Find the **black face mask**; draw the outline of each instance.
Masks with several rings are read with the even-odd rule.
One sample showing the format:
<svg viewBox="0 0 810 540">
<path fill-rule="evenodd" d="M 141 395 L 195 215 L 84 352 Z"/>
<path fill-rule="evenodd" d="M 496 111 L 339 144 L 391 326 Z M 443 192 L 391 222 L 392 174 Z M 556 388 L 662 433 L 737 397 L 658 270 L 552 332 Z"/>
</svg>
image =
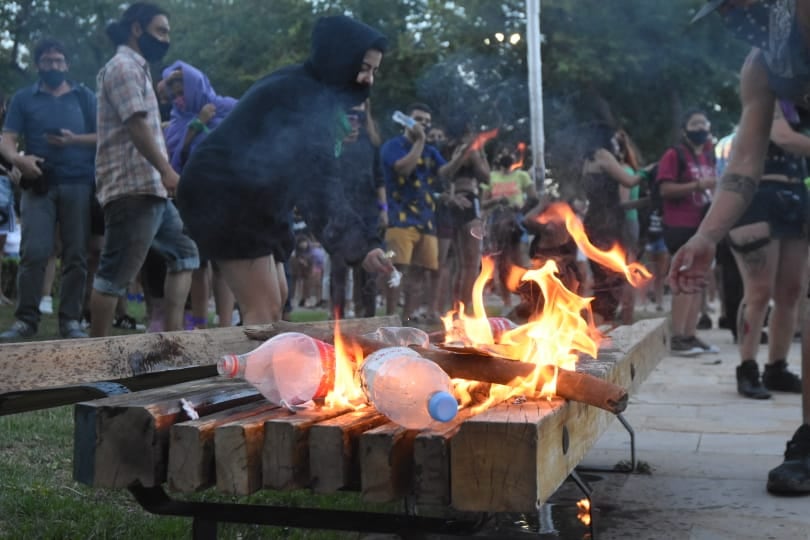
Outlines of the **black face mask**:
<svg viewBox="0 0 810 540">
<path fill-rule="evenodd" d="M 696 145 L 700 145 L 704 144 L 707 140 L 709 135 L 709 131 L 704 129 L 699 130 L 687 130 L 686 135 L 687 139 L 692 143 Z"/>
<path fill-rule="evenodd" d="M 160 41 L 148 32 L 143 32 L 137 41 L 138 46 L 142 55 L 148 62 L 153 63 L 161 60 L 166 54 L 170 45 L 168 42 Z"/>
<path fill-rule="evenodd" d="M 56 70 L 39 70 L 39 76 L 41 80 L 44 84 L 50 88 L 57 88 L 65 81 L 66 77 L 66 73 L 62 71 Z"/>
<path fill-rule="evenodd" d="M 500 158 L 498 162 L 501 168 L 509 168 L 514 162 L 513 158 L 509 155 L 505 155 Z"/>
</svg>

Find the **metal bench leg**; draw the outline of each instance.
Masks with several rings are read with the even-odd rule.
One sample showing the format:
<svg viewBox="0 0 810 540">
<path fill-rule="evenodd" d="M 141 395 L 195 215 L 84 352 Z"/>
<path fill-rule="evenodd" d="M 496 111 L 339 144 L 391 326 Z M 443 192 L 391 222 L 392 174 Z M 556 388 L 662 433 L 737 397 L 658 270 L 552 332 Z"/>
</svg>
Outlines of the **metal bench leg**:
<svg viewBox="0 0 810 540">
<path fill-rule="evenodd" d="M 580 489 L 588 502 L 588 513 L 590 518 L 588 522 L 589 530 L 589 540 L 596 540 L 594 520 L 594 505 L 592 499 L 593 488 L 583 479 L 579 475 L 576 470 L 572 470 L 569 476 L 577 485 Z"/>
<path fill-rule="evenodd" d="M 625 470 L 621 468 L 614 468 L 610 469 L 599 467 L 576 467 L 576 470 L 582 472 L 590 472 L 613 473 L 619 472 L 626 473 L 632 473 L 636 471 L 637 463 L 635 433 L 632 427 L 625 417 L 620 412 L 615 415 L 619 421 L 627 432 L 630 439 L 630 466 L 628 470 Z"/>
</svg>

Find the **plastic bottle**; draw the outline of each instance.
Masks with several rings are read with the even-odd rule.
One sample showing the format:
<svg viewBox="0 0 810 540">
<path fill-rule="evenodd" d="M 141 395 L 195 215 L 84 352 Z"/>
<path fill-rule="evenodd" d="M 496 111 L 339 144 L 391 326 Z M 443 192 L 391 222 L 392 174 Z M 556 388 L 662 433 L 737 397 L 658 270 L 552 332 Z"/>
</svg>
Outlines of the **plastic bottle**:
<svg viewBox="0 0 810 540">
<path fill-rule="evenodd" d="M 225 355 L 217 364 L 218 373 L 224 377 L 245 379 L 259 390 L 271 403 L 290 406 L 300 405 L 318 397 L 324 397 L 334 384 L 335 357 L 334 346 L 295 331 L 276 335 L 251 352 L 241 355 Z"/>
<path fill-rule="evenodd" d="M 493 339 L 496 343 L 499 342 L 504 333 L 510 330 L 517 328 L 516 324 L 507 318 L 503 317 L 489 317 L 488 320 L 493 337 Z"/>
<path fill-rule="evenodd" d="M 409 129 L 415 127 L 416 121 L 411 117 L 398 110 L 393 113 L 392 118 L 395 122 Z"/>
<path fill-rule="evenodd" d="M 380 412 L 393 421 L 409 429 L 423 429 L 429 427 L 436 422 L 448 422 L 456 416 L 458 406 L 456 400 L 450 392 L 451 388 L 450 378 L 439 366 L 406 347 L 391 347 L 376 351 L 367 357 L 361 367 L 361 380 L 364 391 L 370 403 Z"/>
<path fill-rule="evenodd" d="M 426 332 L 420 329 L 411 327 L 381 327 L 374 331 L 363 335 L 363 337 L 382 342 L 392 346 L 397 346 L 406 347 L 412 345 L 423 347 L 430 347 L 430 337 Z"/>
</svg>

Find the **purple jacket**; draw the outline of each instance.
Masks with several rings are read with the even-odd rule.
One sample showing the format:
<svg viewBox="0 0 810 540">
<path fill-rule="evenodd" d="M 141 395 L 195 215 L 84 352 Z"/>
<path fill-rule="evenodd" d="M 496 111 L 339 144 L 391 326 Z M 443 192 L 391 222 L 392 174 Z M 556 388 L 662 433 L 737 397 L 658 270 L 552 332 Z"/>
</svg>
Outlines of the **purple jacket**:
<svg viewBox="0 0 810 540">
<path fill-rule="evenodd" d="M 216 108 L 215 116 L 207 123 L 208 130 L 215 128 L 233 108 L 238 101 L 231 97 L 224 97 L 216 94 L 207 76 L 195 67 L 178 60 L 163 70 L 162 74 L 164 79 L 178 69 L 182 69 L 183 79 L 185 106 L 184 110 L 180 111 L 174 103 L 172 107 L 170 121 L 164 132 L 170 163 L 177 172 L 181 172 L 183 163 L 181 154 L 183 145 L 189 125 L 199 114 L 203 107 L 209 103 L 213 103 Z M 205 137 L 206 133 L 201 133 L 192 140 L 189 152 L 189 156 Z"/>
</svg>

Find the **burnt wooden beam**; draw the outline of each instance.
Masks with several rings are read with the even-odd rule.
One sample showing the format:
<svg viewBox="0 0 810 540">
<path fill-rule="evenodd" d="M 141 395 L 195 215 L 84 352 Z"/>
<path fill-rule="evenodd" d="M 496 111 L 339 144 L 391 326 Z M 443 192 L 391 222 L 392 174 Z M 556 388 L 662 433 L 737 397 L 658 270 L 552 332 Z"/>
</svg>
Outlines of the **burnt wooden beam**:
<svg viewBox="0 0 810 540">
<path fill-rule="evenodd" d="M 389 502 L 405 496 L 410 492 L 412 486 L 413 454 L 413 444 L 418 431 L 410 430 L 393 423 L 388 423 L 365 432 L 360 436 L 361 484 L 361 492 L 364 500 L 370 502 Z"/>
<path fill-rule="evenodd" d="M 222 355 L 233 353 L 242 354 L 256 348 L 258 339 L 263 340 L 282 332 L 297 331 L 313 335 L 333 336 L 336 321 L 323 321 L 307 323 L 295 323 L 280 321 L 268 325 L 171 332 L 134 334 L 113 337 L 0 344 L 0 405 L 5 394 L 57 388 L 99 381 L 119 380 L 167 371 L 204 366 L 213 366 Z M 346 332 L 364 333 L 383 326 L 399 325 L 398 316 L 350 319 L 339 322 Z"/>
<path fill-rule="evenodd" d="M 463 511 L 513 512 L 534 511 L 537 504 L 546 501 L 562 483 L 615 417 L 605 410 L 558 398 L 548 399 L 541 398 L 524 401 L 511 399 L 465 421 L 451 441 L 450 461 L 451 503 L 453 508 Z M 609 335 L 596 359 L 580 361 L 576 369 L 625 388 L 634 388 L 645 378 L 666 354 L 667 335 L 665 319 L 654 319 L 615 329 Z"/>
<path fill-rule="evenodd" d="M 225 381 L 217 377 L 130 394 L 123 394 L 98 400 L 77 404 L 74 410 L 74 478 L 78 481 L 94 487 L 125 488 L 137 481 L 146 488 L 159 485 L 166 480 L 169 432 L 172 424 L 190 419 L 180 401 L 184 398 L 200 415 L 209 414 L 232 407 L 259 400 L 262 396 L 251 385 L 242 381 Z"/>
<path fill-rule="evenodd" d="M 371 407 L 356 411 L 313 425 L 309 434 L 309 449 L 311 484 L 314 491 L 321 493 L 333 493 L 337 491 L 349 489 L 358 490 L 360 486 L 360 457 L 359 442 L 361 434 L 389 422 L 386 417 Z"/>
</svg>

